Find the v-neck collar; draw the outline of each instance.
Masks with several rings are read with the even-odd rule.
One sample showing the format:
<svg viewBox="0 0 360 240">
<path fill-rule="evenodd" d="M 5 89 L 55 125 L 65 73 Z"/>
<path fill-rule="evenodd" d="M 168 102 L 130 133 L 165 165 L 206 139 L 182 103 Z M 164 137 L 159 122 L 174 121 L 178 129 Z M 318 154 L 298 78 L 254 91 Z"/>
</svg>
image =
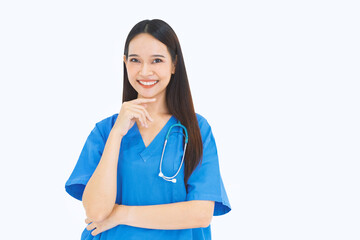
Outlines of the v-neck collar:
<svg viewBox="0 0 360 240">
<path fill-rule="evenodd" d="M 146 147 L 136 122 L 135 123 L 134 125 L 135 129 L 135 134 L 137 134 L 141 145 L 141 152 L 139 153 L 143 160 L 144 161 L 146 161 L 158 148 L 163 147 L 164 141 L 165 141 L 166 133 L 170 127 L 170 125 L 173 121 L 175 118 L 173 114 L 164 126 L 150 143 L 147 147 Z"/>
</svg>

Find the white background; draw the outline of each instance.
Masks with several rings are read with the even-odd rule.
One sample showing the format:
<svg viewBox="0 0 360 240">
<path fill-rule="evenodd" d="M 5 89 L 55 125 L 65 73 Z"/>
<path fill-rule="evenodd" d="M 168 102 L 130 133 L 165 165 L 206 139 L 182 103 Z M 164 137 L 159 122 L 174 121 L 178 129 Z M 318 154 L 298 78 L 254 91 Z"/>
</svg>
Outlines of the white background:
<svg viewBox="0 0 360 240">
<path fill-rule="evenodd" d="M 205 117 L 212 127 L 218 148 L 222 176 L 232 208 L 229 214 L 213 218 L 212 227 L 213 239 L 275 240 L 302 239 L 360 239 L 360 181 L 359 172 L 360 116 L 359 112 L 360 66 L 359 4 L 354 1 L 208 1 L 0 1 L 1 154 L 1 238 L 12 239 L 80 239 L 80 235 L 85 226 L 85 214 L 81 202 L 73 198 L 65 192 L 65 183 L 74 167 L 84 143 L 95 123 L 119 111 L 122 97 L 122 55 L 126 37 L 133 25 L 144 19 L 160 18 L 169 23 L 178 35 L 182 47 L 196 111 Z"/>
</svg>

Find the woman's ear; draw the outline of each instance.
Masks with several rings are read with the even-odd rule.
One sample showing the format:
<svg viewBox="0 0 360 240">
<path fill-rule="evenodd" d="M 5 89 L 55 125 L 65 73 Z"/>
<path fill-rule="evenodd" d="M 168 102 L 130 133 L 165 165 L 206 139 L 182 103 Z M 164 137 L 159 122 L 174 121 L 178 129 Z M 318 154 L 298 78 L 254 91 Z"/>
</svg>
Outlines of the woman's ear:
<svg viewBox="0 0 360 240">
<path fill-rule="evenodd" d="M 123 58 L 124 63 L 126 64 L 126 55 L 124 55 Z"/>
<path fill-rule="evenodd" d="M 177 59 L 177 55 L 176 55 L 174 63 L 172 65 L 172 74 L 174 74 L 176 69 Z"/>
</svg>

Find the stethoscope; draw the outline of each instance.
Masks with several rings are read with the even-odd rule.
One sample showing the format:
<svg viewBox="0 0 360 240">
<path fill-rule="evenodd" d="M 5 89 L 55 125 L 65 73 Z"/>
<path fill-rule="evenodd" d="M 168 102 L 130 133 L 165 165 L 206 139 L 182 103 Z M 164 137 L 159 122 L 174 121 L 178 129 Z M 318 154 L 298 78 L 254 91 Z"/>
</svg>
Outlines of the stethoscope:
<svg viewBox="0 0 360 240">
<path fill-rule="evenodd" d="M 181 121 L 178 121 L 178 123 L 172 125 L 169 129 L 167 133 L 164 145 L 160 162 L 160 167 L 159 176 L 163 178 L 164 180 L 174 182 L 172 183 L 176 183 L 176 178 L 175 178 L 178 174 L 179 173 L 183 163 L 185 155 L 187 143 L 188 143 L 188 135 L 186 127 L 179 122 Z M 185 142 L 182 159 L 180 166 L 175 174 L 176 175 L 174 175 L 170 177 L 164 175 L 162 171 L 162 165 L 163 157 L 166 145 L 170 134 L 173 127 L 177 127 L 178 126 L 184 129 L 185 133 L 185 135 L 181 132 L 179 132 L 183 134 L 185 138 Z"/>
</svg>

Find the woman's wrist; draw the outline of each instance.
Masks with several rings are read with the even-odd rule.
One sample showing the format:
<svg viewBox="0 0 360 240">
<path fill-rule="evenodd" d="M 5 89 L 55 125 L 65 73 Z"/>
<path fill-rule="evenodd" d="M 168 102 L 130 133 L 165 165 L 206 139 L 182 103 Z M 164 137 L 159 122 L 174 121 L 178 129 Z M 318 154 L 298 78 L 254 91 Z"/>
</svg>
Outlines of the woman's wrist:
<svg viewBox="0 0 360 240">
<path fill-rule="evenodd" d="M 115 204 L 116 210 L 116 215 L 117 221 L 119 225 L 126 225 L 128 224 L 129 214 L 129 210 L 130 206 L 125 205 L 121 205 Z"/>
<path fill-rule="evenodd" d="M 110 132 L 110 134 L 115 135 L 120 138 L 122 138 L 123 137 L 122 130 L 117 128 L 113 127 Z"/>
</svg>

